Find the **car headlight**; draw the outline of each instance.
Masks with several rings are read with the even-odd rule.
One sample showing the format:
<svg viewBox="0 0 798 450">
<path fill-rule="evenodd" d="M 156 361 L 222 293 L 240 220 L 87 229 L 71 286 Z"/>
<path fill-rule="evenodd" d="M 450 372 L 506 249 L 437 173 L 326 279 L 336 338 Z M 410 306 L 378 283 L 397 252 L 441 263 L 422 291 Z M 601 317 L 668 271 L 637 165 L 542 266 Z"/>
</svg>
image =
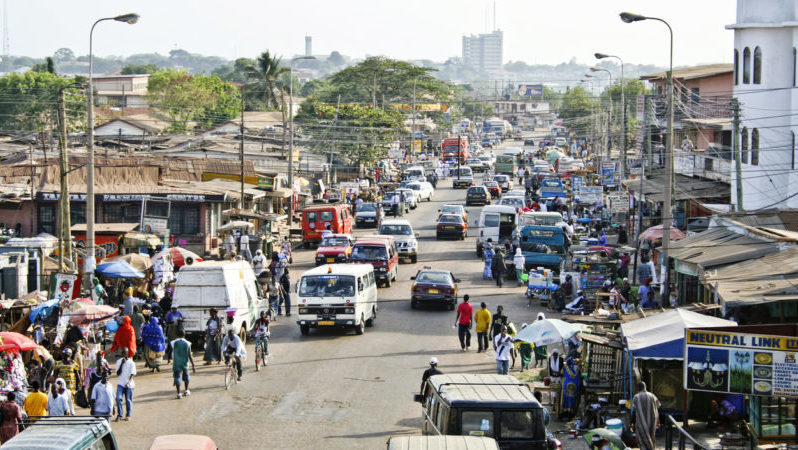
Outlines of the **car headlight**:
<svg viewBox="0 0 798 450">
<path fill-rule="evenodd" d="M 378 268 L 378 271 L 383 272 L 387 271 L 386 270 L 386 268 L 382 267 Z"/>
<path fill-rule="evenodd" d="M 345 259 L 346 258 L 346 254 L 345 253 L 341 253 L 336 256 L 339 258 Z"/>
<path fill-rule="evenodd" d="M 307 314 L 309 313 L 307 308 L 299 308 L 299 314 Z"/>
<path fill-rule="evenodd" d="M 345 308 L 344 311 L 345 314 L 354 314 L 354 308 Z"/>
</svg>

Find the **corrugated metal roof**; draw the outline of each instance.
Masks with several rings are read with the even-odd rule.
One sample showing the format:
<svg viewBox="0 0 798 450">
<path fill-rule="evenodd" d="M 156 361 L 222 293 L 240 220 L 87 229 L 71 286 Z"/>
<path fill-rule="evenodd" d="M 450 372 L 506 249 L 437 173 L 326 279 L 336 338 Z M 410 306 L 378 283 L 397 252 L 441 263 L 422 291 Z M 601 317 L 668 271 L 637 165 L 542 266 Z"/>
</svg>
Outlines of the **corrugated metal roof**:
<svg viewBox="0 0 798 450">
<path fill-rule="evenodd" d="M 719 64 L 700 65 L 673 70 L 673 77 L 676 79 L 681 79 L 688 80 L 714 76 L 733 72 L 733 64 L 723 63 Z M 652 81 L 659 80 L 664 80 L 667 76 L 667 72 L 658 72 L 660 73 L 649 74 L 640 76 L 640 79 Z M 729 84 L 729 92 L 731 92 L 732 88 Z"/>
<path fill-rule="evenodd" d="M 675 173 L 673 199 L 675 200 L 696 199 L 700 200 L 707 199 L 717 199 L 730 198 L 730 185 L 726 183 L 698 179 Z M 665 174 L 658 174 L 643 181 L 643 193 L 648 201 L 657 202 L 663 202 L 667 181 Z M 629 191 L 636 192 L 640 191 L 640 179 L 629 179 L 622 181 Z"/>
<path fill-rule="evenodd" d="M 727 266 L 704 274 L 704 282 L 717 288 L 719 297 L 729 306 L 734 306 L 782 301 L 798 301 L 798 246 L 783 251 L 763 257 Z"/>
<path fill-rule="evenodd" d="M 515 378 L 508 375 L 484 374 L 445 374 L 443 375 L 435 375 L 430 378 L 432 385 L 441 392 L 441 396 L 451 401 L 484 401 L 521 402 L 536 401 L 530 389 L 522 382 Z"/>
<path fill-rule="evenodd" d="M 779 244 L 773 241 L 751 237 L 738 233 L 728 228 L 712 229 L 689 237 L 671 244 L 669 256 L 678 261 L 696 264 L 705 269 L 712 267 L 734 263 L 775 253 L 779 251 Z"/>
</svg>

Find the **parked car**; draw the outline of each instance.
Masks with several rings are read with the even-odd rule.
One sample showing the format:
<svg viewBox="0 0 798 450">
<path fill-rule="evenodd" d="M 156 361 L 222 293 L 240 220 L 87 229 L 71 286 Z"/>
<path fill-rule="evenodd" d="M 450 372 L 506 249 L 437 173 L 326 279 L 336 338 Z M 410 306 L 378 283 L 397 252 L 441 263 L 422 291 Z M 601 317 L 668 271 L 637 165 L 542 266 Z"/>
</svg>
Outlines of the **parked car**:
<svg viewBox="0 0 798 450">
<path fill-rule="evenodd" d="M 325 237 L 319 245 L 315 257 L 315 265 L 318 266 L 322 264 L 341 263 L 348 263 L 352 252 L 353 238 L 348 234 L 333 234 Z"/>
<path fill-rule="evenodd" d="M 416 275 L 410 278 L 414 281 L 411 287 L 411 308 L 415 309 L 422 304 L 426 305 L 431 303 L 444 304 L 450 310 L 454 310 L 457 302 L 457 284 L 460 280 L 454 277 L 451 272 L 442 270 L 434 270 L 426 266 L 424 269 L 418 271 Z"/>
<path fill-rule="evenodd" d="M 436 239 L 440 239 L 443 237 L 454 237 L 463 240 L 467 233 L 467 222 L 464 221 L 461 215 L 455 214 L 443 214 L 438 220 L 436 226 Z"/>
<path fill-rule="evenodd" d="M 423 200 L 431 201 L 434 191 L 434 189 L 430 182 L 423 181 L 421 182 L 414 182 L 408 184 L 408 188 L 413 190 L 417 192 L 419 196 L 419 202 Z"/>
<path fill-rule="evenodd" d="M 387 219 L 380 225 L 379 232 L 380 235 L 389 235 L 395 238 L 400 258 L 410 259 L 412 263 L 416 263 L 418 254 L 418 240 L 417 242 L 418 233 L 415 233 L 409 221 L 402 219 Z"/>
<path fill-rule="evenodd" d="M 467 212 L 462 205 L 447 204 L 444 205 L 438 210 L 439 212 L 438 218 L 445 214 L 460 214 L 464 219 L 467 223 L 468 216 Z"/>
<path fill-rule="evenodd" d="M 364 202 L 357 208 L 355 216 L 356 222 L 356 228 L 369 226 L 378 227 L 384 217 L 384 213 L 383 209 L 379 203 Z"/>
<path fill-rule="evenodd" d="M 466 206 L 475 205 L 486 205 L 491 203 L 491 196 L 488 190 L 485 186 L 482 185 L 478 186 L 473 186 L 468 189 L 466 196 Z"/>
</svg>

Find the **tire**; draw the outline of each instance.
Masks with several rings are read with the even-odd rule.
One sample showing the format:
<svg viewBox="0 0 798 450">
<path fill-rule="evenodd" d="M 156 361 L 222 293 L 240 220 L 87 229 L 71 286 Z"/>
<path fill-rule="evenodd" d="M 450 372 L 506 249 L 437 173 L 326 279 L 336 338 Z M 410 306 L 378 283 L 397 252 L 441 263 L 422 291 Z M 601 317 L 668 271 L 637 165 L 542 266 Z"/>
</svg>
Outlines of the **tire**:
<svg viewBox="0 0 798 450">
<path fill-rule="evenodd" d="M 451 311 L 455 309 L 455 302 L 453 301 L 449 303 L 448 308 Z"/>
<path fill-rule="evenodd" d="M 263 362 L 261 353 L 260 346 L 256 344 L 255 351 L 255 365 L 256 371 L 259 371 L 261 366 Z"/>
<path fill-rule="evenodd" d="M 354 327 L 356 335 L 363 335 L 365 330 L 365 326 L 364 319 L 365 318 L 361 317 L 361 321 Z"/>
<path fill-rule="evenodd" d="M 242 323 L 241 329 L 239 333 L 239 337 L 242 343 L 242 344 L 246 344 L 247 332 L 246 327 L 246 323 Z"/>
<path fill-rule="evenodd" d="M 309 242 L 303 242 L 302 246 L 306 249 L 310 248 Z"/>
<path fill-rule="evenodd" d="M 416 301 L 412 300 L 411 301 L 410 303 L 411 309 L 417 309 L 417 305 L 418 306 Z"/>
<path fill-rule="evenodd" d="M 412 263 L 417 263 L 417 255 L 412 255 L 414 256 L 410 256 L 412 257 L 410 258 Z"/>
<path fill-rule="evenodd" d="M 438 233 L 436 233 L 436 240 L 440 240 L 441 239 L 441 235 Z"/>
<path fill-rule="evenodd" d="M 307 336 L 309 335 L 310 327 L 306 325 L 300 325 L 300 331 L 303 336 Z"/>
<path fill-rule="evenodd" d="M 384 285 L 386 288 L 390 288 L 392 283 L 391 276 L 387 276 L 389 277 L 385 280 Z"/>
<path fill-rule="evenodd" d="M 225 390 L 228 390 L 234 381 L 235 377 L 234 368 L 234 364 L 230 366 L 225 368 L 225 372 L 224 379 Z"/>
<path fill-rule="evenodd" d="M 365 321 L 365 326 L 368 327 L 373 327 L 374 323 L 374 319 L 375 320 L 377 316 L 376 311 L 376 307 L 372 309 L 372 317 L 371 317 Z"/>
</svg>

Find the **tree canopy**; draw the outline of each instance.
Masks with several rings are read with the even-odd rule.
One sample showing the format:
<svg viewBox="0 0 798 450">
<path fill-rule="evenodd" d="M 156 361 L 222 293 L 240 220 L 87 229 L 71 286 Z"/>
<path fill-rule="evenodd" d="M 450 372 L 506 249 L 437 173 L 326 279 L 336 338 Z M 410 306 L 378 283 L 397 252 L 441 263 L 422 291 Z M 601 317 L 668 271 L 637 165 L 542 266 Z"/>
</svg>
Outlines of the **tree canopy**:
<svg viewBox="0 0 798 450">
<path fill-rule="evenodd" d="M 74 89 L 66 89 L 68 129 L 73 130 L 85 128 L 85 115 L 86 101 L 82 85 L 85 79 L 67 79 L 47 71 L 36 72 L 30 71 L 23 74 L 10 74 L 0 78 L 0 130 L 9 133 L 29 133 L 43 130 L 48 124 L 54 124 L 57 116 L 57 97 L 61 89 L 71 85 L 79 85 Z"/>
</svg>

